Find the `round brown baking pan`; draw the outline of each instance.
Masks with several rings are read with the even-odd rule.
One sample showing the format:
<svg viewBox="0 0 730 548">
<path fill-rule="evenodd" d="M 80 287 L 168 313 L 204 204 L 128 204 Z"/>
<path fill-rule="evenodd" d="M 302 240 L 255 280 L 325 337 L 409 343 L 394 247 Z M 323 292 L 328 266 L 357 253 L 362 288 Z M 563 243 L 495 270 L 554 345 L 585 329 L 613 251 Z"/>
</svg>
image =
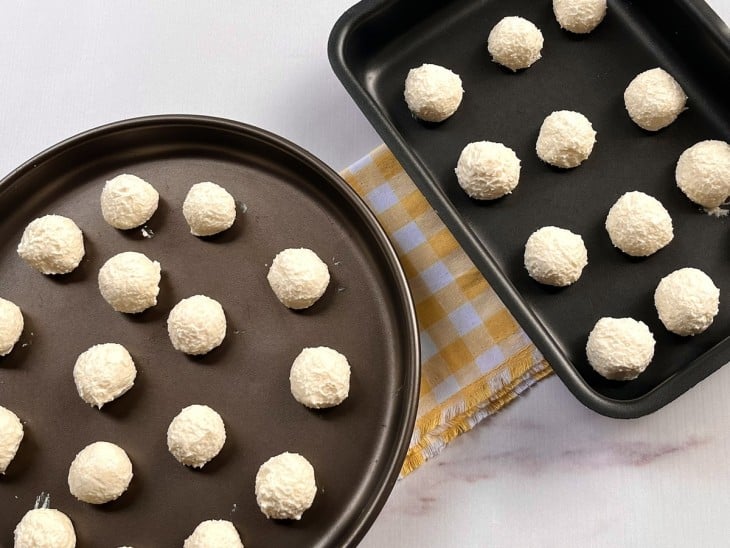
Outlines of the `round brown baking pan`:
<svg viewBox="0 0 730 548">
<path fill-rule="evenodd" d="M 0 546 L 11 546 L 14 527 L 42 491 L 51 494 L 51 506 L 68 514 L 75 525 L 79 548 L 128 545 L 138 548 L 179 547 L 201 520 L 226 519 L 234 522 L 247 548 L 355 545 L 372 523 L 395 482 L 412 434 L 418 395 L 419 357 L 415 314 L 405 277 L 386 235 L 357 195 L 330 168 L 296 145 L 261 129 L 226 120 L 194 116 L 157 116 L 119 122 L 86 132 L 50 148 L 14 171 L 0 183 L 0 295 L 22 307 L 26 324 L 21 340 L 11 354 L 0 359 L 0 404 L 14 411 L 24 423 L 25 437 L 16 457 L 0 481 Z M 260 464 L 284 450 L 302 454 L 314 465 L 318 490 L 313 504 L 300 521 L 268 521 L 255 503 L 254 478 Z M 124 447 L 133 462 L 134 474 L 129 490 L 114 502 L 96 507 L 77 501 L 67 490 L 67 470 L 77 451 L 99 439 Z M 14 251 L 26 224 L 50 212 L 71 217 L 83 231 L 87 254 L 73 274 L 45 277 L 25 264 Z M 292 361 L 302 348 L 321 345 L 333 347 L 347 356 L 352 368 L 350 396 L 338 407 L 317 411 L 305 408 L 291 397 L 288 377 Z M 98 293 L 97 271 L 108 258 L 121 251 L 139 251 L 162 264 L 162 279 L 158 305 L 138 315 L 116 314 Z M 115 342 L 125 345 L 139 368 L 135 385 L 127 394 L 98 410 L 84 403 L 77 394 L 71 374 L 77 355 L 96 343 Z M 332 279 L 324 296 L 311 309 L 295 312 L 280 305 L 267 284 L 266 273 L 275 253 L 290 247 L 310 247 L 327 263 Z M 177 301 L 195 294 L 206 294 L 222 303 L 229 324 L 224 344 L 203 357 L 191 358 L 173 349 L 166 332 L 166 316 Z M 200 471 L 184 467 L 166 450 L 166 430 L 173 416 L 189 404 L 207 404 L 218 411 L 226 424 L 227 440 L 220 454 Z M 101 217 L 99 198 L 104 182 L 120 173 L 132 173 L 149 181 L 160 193 L 160 207 L 145 227 L 128 231 L 113 230 Z M 232 228 L 212 238 L 193 237 L 180 210 L 191 184 L 212 180 L 227 189 L 238 202 L 238 216 Z"/>
</svg>

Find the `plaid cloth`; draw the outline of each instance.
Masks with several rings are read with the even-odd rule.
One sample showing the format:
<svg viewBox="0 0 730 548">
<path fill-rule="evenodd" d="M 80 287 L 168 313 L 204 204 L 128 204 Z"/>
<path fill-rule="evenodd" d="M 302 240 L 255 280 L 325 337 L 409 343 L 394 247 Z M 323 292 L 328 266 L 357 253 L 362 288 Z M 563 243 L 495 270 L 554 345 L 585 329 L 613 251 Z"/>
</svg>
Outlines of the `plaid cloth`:
<svg viewBox="0 0 730 548">
<path fill-rule="evenodd" d="M 388 149 L 383 145 L 341 173 L 343 177 L 370 207 L 393 242 L 411 287 L 419 323 L 422 360 L 420 395 L 416 424 L 410 446 L 401 474 L 406 475 L 435 455 L 458 435 L 469 430 L 482 419 L 496 412 L 514 399 L 524 390 L 551 373 L 551 369 L 440 219 Z"/>
</svg>

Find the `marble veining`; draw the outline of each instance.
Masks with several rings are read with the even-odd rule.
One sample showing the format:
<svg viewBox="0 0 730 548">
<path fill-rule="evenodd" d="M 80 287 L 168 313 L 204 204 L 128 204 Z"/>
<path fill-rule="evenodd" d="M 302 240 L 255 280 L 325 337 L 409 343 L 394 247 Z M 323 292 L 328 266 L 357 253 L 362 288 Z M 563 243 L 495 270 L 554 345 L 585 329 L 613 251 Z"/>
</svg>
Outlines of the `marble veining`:
<svg viewBox="0 0 730 548">
<path fill-rule="evenodd" d="M 645 547 L 730 546 L 730 528 L 726 524 L 730 509 L 730 469 L 727 465 L 730 448 L 730 367 L 726 367 L 668 406 L 649 416 L 630 421 L 605 418 L 583 407 L 555 377 L 539 383 L 514 404 L 453 442 L 442 454 L 397 484 L 386 506 L 361 545 L 366 548 L 397 546 L 401 548 L 432 546 L 475 548 L 494 546 L 547 547 Z"/>
</svg>

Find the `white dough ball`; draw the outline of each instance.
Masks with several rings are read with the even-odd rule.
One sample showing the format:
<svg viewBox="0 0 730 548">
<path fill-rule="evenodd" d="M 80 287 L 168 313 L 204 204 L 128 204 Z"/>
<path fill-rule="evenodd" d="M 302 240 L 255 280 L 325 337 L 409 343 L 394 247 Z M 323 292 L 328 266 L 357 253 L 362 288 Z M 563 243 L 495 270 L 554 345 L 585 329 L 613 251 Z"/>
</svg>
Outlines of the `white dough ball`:
<svg viewBox="0 0 730 548">
<path fill-rule="evenodd" d="M 14 531 L 14 548 L 76 548 L 76 536 L 72 522 L 65 514 L 55 509 L 45 508 L 29 510 L 17 525 Z"/>
<path fill-rule="evenodd" d="M 719 310 L 719 301 L 720 291 L 711 278 L 701 270 L 694 268 L 682 268 L 671 273 L 662 279 L 655 290 L 654 299 L 659 318 L 667 330 L 681 336 L 695 335 L 704 332 L 713 322 Z"/>
<path fill-rule="evenodd" d="M 462 82 L 459 76 L 450 70 L 441 66 L 430 64 L 424 64 L 419 67 L 410 70 L 405 81 L 404 97 L 410 111 L 417 117 L 428 122 L 441 122 L 453 115 L 460 105 L 463 95 Z"/>
<path fill-rule="evenodd" d="M 17 249 L 18 255 L 32 267 L 46 275 L 67 274 L 74 270 L 80 263 L 85 253 L 82 232 L 72 219 L 58 215 L 47 215 L 36 219 L 27 225 Z"/>
<path fill-rule="evenodd" d="M 568 286 L 577 281 L 588 261 L 587 256 L 587 251 L 581 236 L 565 229 L 552 226 L 547 226 L 537 230 L 529 237 L 525 247 L 524 258 L 524 265 L 530 276 L 537 281 L 543 284 L 560 287 Z"/>
<path fill-rule="evenodd" d="M 98 276 L 98 284 L 102 296 L 112 307 L 116 311 L 126 313 L 139 313 L 157 304 L 157 299 L 161 277 L 161 268 L 159 262 L 151 260 L 142 253 L 134 252 L 124 252 L 116 255 L 107 260 L 100 270 Z"/>
<path fill-rule="evenodd" d="M 226 230 L 232 226 L 236 217 L 236 206 L 235 201 L 231 194 L 222 187 L 212 182 L 202 182 L 193 185 L 187 194 L 183 204 L 183 214 L 194 236 L 210 236 Z"/>
<path fill-rule="evenodd" d="M 100 409 L 106 404 L 114 400 L 125 393 L 133 386 L 137 371 L 132 358 L 124 346 L 114 343 L 106 343 L 93 346 L 81 354 L 77 359 L 73 371 L 73 377 L 79 396 L 87 403 Z"/>
<path fill-rule="evenodd" d="M 584 34 L 589 33 L 597 27 L 605 17 L 607 9 L 607 0 L 553 0 L 553 11 L 560 27 L 571 32 L 579 34 Z"/>
<path fill-rule="evenodd" d="M 102 504 L 118 499 L 127 489 L 133 476 L 132 464 L 126 452 L 120 447 L 112 443 L 100 441 L 90 444 L 80 451 L 71 463 L 68 475 L 68 483 L 71 494 L 81 501 L 93 504 Z"/>
<path fill-rule="evenodd" d="M 317 255 L 314 251 L 304 248 L 286 249 L 278 253 L 274 259 L 268 272 L 267 279 L 274 293 L 282 304 L 292 309 L 303 309 L 312 306 L 324 293 L 330 281 L 330 276 L 327 266 Z"/>
<path fill-rule="evenodd" d="M 267 518 L 300 520 L 304 511 L 311 507 L 317 491 L 313 467 L 305 457 L 295 453 L 284 452 L 267 460 L 258 470 L 255 481 L 255 492 L 258 505 Z"/>
<path fill-rule="evenodd" d="M 202 295 L 196 295 L 181 300 L 170 312 L 167 322 L 168 334 L 175 349 L 191 355 L 200 355 L 205 354 L 217 347 L 223 342 L 226 332 L 227 324 L 223 309 L 219 302 L 209 297 Z"/>
<path fill-rule="evenodd" d="M 725 203 L 730 197 L 730 146 L 727 142 L 716 140 L 706 140 L 697 143 L 687 149 L 681 154 L 676 167 L 675 174 L 676 181 L 678 186 L 691 201 L 710 209 L 715 208 Z"/>
<path fill-rule="evenodd" d="M 604 377 L 611 380 L 633 380 L 644 371 L 651 361 L 654 354 L 655 340 L 646 323 L 629 318 L 619 318 L 603 317 L 596 323 L 588 338 L 586 349 L 588 360 L 594 370 Z"/>
<path fill-rule="evenodd" d="M 293 396 L 300 403 L 311 408 L 326 408 L 336 406 L 347 398 L 350 385 L 350 366 L 346 357 L 332 348 L 324 347 L 316 347 L 312 348 L 304 348 L 295 359 L 290 371 L 290 388 Z"/>
<path fill-rule="evenodd" d="M 488 50 L 492 57 L 493 61 L 514 71 L 527 68 L 541 58 L 541 52 L 543 45 L 543 35 L 537 26 L 522 17 L 512 16 L 504 18 L 493 27 L 488 37 Z"/>
<path fill-rule="evenodd" d="M 24 326 L 24 319 L 20 308 L 12 302 L 6 299 L 0 298 L 0 357 L 4 356 L 10 353 L 21 336 Z"/>
<path fill-rule="evenodd" d="M 683 89 L 672 76 L 661 68 L 654 68 L 641 73 L 630 82 L 624 93 L 624 103 L 630 117 L 638 126 L 649 131 L 657 131 L 671 124 L 685 108 L 687 97 Z"/>
<path fill-rule="evenodd" d="M 106 222 L 115 228 L 125 230 L 137 227 L 148 221 L 158 208 L 159 194 L 151 184 L 137 176 L 129 174 L 121 174 L 106 182 L 101 194 L 101 205 L 102 215 Z"/>
<path fill-rule="evenodd" d="M 225 520 L 207 520 L 200 523 L 189 537 L 185 540 L 183 548 L 244 548 L 244 547 L 238 532 L 232 522 Z"/>
<path fill-rule="evenodd" d="M 484 200 L 493 200 L 511 193 L 518 185 L 520 173 L 520 161 L 513 150 L 500 143 L 482 141 L 467 144 L 460 154 L 455 172 L 460 186 L 472 198 Z"/>
<path fill-rule="evenodd" d="M 4 474 L 15 456 L 22 440 L 24 435 L 23 427 L 18 417 L 10 410 L 0 405 L 0 474 Z"/>
<path fill-rule="evenodd" d="M 590 156 L 596 141 L 596 133 L 590 121 L 581 113 L 563 110 L 554 112 L 547 116 L 541 126 L 536 145 L 536 151 L 539 158 L 548 164 L 564 169 L 577 167 Z"/>
<path fill-rule="evenodd" d="M 171 422 L 167 431 L 167 443 L 169 451 L 183 465 L 200 468 L 219 454 L 226 440 L 226 433 L 223 421 L 219 414 L 211 408 L 205 405 L 191 405 L 183 408 L 180 412 Z"/>
<path fill-rule="evenodd" d="M 626 193 L 619 198 L 610 209 L 605 224 L 606 229 L 614 246 L 630 256 L 640 257 L 649 256 L 669 244 L 674 237 L 672 220 L 668 212 L 657 199 L 642 192 L 633 191 Z"/>
</svg>

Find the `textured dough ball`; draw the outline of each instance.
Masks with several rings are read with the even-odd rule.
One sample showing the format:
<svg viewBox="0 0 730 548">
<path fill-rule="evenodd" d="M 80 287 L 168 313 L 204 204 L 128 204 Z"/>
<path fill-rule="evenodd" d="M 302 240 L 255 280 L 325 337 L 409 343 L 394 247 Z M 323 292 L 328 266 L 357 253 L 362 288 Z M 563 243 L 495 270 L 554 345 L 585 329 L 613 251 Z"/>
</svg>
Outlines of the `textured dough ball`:
<svg viewBox="0 0 730 548">
<path fill-rule="evenodd" d="M 606 0 L 553 0 L 553 11 L 560 27 L 571 32 L 579 34 L 584 34 L 589 33 L 597 27 L 605 17 L 607 9 L 607 4 Z"/>
<path fill-rule="evenodd" d="M 126 491 L 133 476 L 132 464 L 127 454 L 121 447 L 109 442 L 96 442 L 87 446 L 77 454 L 70 466 L 68 477 L 68 484 L 71 494 L 81 501 L 93 504 L 103 504 L 117 499 Z"/>
<path fill-rule="evenodd" d="M 255 481 L 255 492 L 258 505 L 267 518 L 300 520 L 304 511 L 311 507 L 317 490 L 313 467 L 305 457 L 295 453 L 284 452 L 267 460 L 258 470 Z"/>
<path fill-rule="evenodd" d="M 16 454 L 24 435 L 23 427 L 18 417 L 10 410 L 0 405 L 0 474 L 4 474 Z"/>
<path fill-rule="evenodd" d="M 536 145 L 536 151 L 539 158 L 546 163 L 561 168 L 575 168 L 589 157 L 596 141 L 596 133 L 590 121 L 583 115 L 576 111 L 555 111 L 545 118 L 540 129 Z"/>
<path fill-rule="evenodd" d="M 124 252 L 116 255 L 107 260 L 100 270 L 98 276 L 98 284 L 102 297 L 112 306 L 115 311 L 126 313 L 139 313 L 157 304 L 157 299 L 161 277 L 161 268 L 159 262 L 151 260 L 142 253 L 134 252 Z"/>
<path fill-rule="evenodd" d="M 236 206 L 235 201 L 231 194 L 219 185 L 211 182 L 201 182 L 192 186 L 187 194 L 183 204 L 183 214 L 194 236 L 210 236 L 226 230 L 232 226 L 236 217 Z"/>
<path fill-rule="evenodd" d="M 662 278 L 655 291 L 654 300 L 659 317 L 666 329 L 678 335 L 685 336 L 695 335 L 705 331 L 713 322 L 715 317 L 718 313 L 720 291 L 711 278 L 701 270 L 694 268 L 681 268 Z"/>
<path fill-rule="evenodd" d="M 223 421 L 219 414 L 211 408 L 205 405 L 191 405 L 182 409 L 180 413 L 171 421 L 167 431 L 167 443 L 169 451 L 183 465 L 201 468 L 220 453 L 226 439 L 226 433 Z"/>
<path fill-rule="evenodd" d="M 17 525 L 14 532 L 14 548 L 76 548 L 76 536 L 72 522 L 65 514 L 57 510 L 48 508 L 40 508 L 28 511 Z"/>
<path fill-rule="evenodd" d="M 4 356 L 10 353 L 21 336 L 24 326 L 24 319 L 20 308 L 12 302 L 6 299 L 0 298 L 0 357 Z"/>
<path fill-rule="evenodd" d="M 129 174 L 121 174 L 106 182 L 101 194 L 101 209 L 104 220 L 114 228 L 125 230 L 137 227 L 148 221 L 158 208 L 159 194 L 151 184 L 137 176 Z"/>
<path fill-rule="evenodd" d="M 488 50 L 492 57 L 493 61 L 514 71 L 527 68 L 541 58 L 541 52 L 543 45 L 543 36 L 539 28 L 529 21 L 523 18 L 514 16 L 504 18 L 493 27 L 488 37 Z"/>
<path fill-rule="evenodd" d="M 552 226 L 547 226 L 537 230 L 529 237 L 525 247 L 524 258 L 524 264 L 530 276 L 537 281 L 543 284 L 560 287 L 571 285 L 579 279 L 584 268 L 587 264 L 587 251 L 581 236 L 565 229 Z"/>
<path fill-rule="evenodd" d="M 240 537 L 234 525 L 230 521 L 224 520 L 208 520 L 200 523 L 189 537 L 185 540 L 183 548 L 244 548 Z"/>
<path fill-rule="evenodd" d="M 640 73 L 630 82 L 624 93 L 624 103 L 630 117 L 638 126 L 649 131 L 657 131 L 671 124 L 685 108 L 687 97 L 683 89 L 672 76 L 661 68 L 656 68 Z"/>
<path fill-rule="evenodd" d="M 32 267 L 46 275 L 67 274 L 74 270 L 80 263 L 85 253 L 82 232 L 72 219 L 58 215 L 47 215 L 31 221 L 25 229 L 17 249 L 18 255 Z"/>
<path fill-rule="evenodd" d="M 605 224 L 606 229 L 614 246 L 630 256 L 640 257 L 649 256 L 670 243 L 674 237 L 672 220 L 668 212 L 657 199 L 642 192 L 632 191 L 624 194 L 616 201 L 609 211 Z"/>
<path fill-rule="evenodd" d="M 347 398 L 350 385 L 350 366 L 345 356 L 332 348 L 324 347 L 316 347 L 312 348 L 304 348 L 295 359 L 290 371 L 290 386 L 292 394 L 299 403 L 311 408 L 326 408 L 336 406 Z"/>
<path fill-rule="evenodd" d="M 676 181 L 678 186 L 690 200 L 707 208 L 715 208 L 725 203 L 730 196 L 730 146 L 727 142 L 716 140 L 706 140 L 695 144 L 687 149 L 681 154 L 676 167 L 675 174 Z"/>
<path fill-rule="evenodd" d="M 604 317 L 597 322 L 589 335 L 586 348 L 588 360 L 594 370 L 604 377 L 611 380 L 630 380 L 634 379 L 645 370 L 653 358 L 655 343 L 653 335 L 645 323 L 629 318 L 618 318 Z"/>
<path fill-rule="evenodd" d="M 268 272 L 267 279 L 273 291 L 281 303 L 292 309 L 303 309 L 312 306 L 324 293 L 330 281 L 330 276 L 327 266 L 317 255 L 314 251 L 304 248 L 286 249 L 278 253 L 274 259 Z"/>
<path fill-rule="evenodd" d="M 137 371 L 132 358 L 124 346 L 114 343 L 106 343 L 93 346 L 81 354 L 77 359 L 73 371 L 74 380 L 79 396 L 87 403 L 101 409 L 103 405 L 112 401 L 125 393 L 133 386 Z"/>
<path fill-rule="evenodd" d="M 460 105 L 463 95 L 462 82 L 459 76 L 450 70 L 441 66 L 430 64 L 424 64 L 419 67 L 410 70 L 405 81 L 404 97 L 410 111 L 417 117 L 428 122 L 441 122 L 453 115 Z"/>
<path fill-rule="evenodd" d="M 194 355 L 206 354 L 221 344 L 225 336 L 227 327 L 225 315 L 222 306 L 215 300 L 203 295 L 196 295 L 180 301 L 171 311 L 167 321 L 168 333 L 174 348 L 187 354 Z"/>
<path fill-rule="evenodd" d="M 459 184 L 469 196 L 476 199 L 489 200 L 495 199 L 511 193 L 518 184 L 520 173 L 520 161 L 513 150 L 500 143 L 483 141 L 470 143 L 462 150 L 455 170 Z"/>
</svg>

